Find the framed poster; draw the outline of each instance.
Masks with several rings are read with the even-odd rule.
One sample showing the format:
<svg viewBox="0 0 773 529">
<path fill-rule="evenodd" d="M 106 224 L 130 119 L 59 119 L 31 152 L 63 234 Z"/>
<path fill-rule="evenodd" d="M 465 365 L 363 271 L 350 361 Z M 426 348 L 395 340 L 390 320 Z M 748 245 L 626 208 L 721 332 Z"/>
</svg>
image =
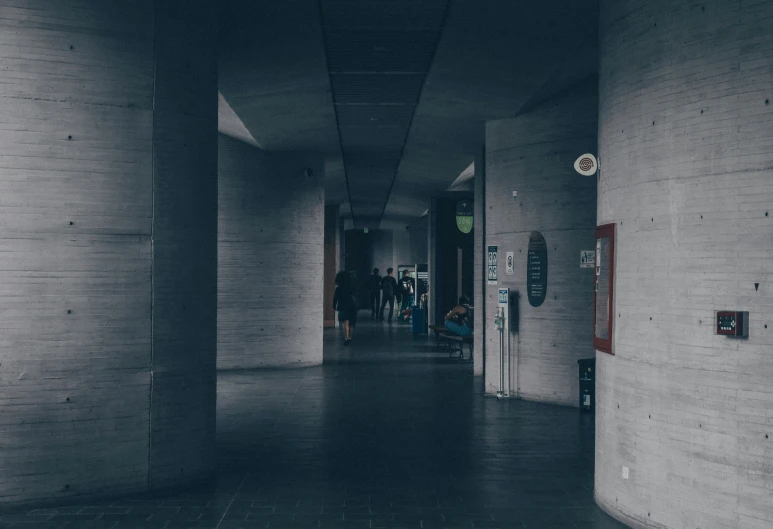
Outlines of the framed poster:
<svg viewBox="0 0 773 529">
<path fill-rule="evenodd" d="M 488 285 L 496 285 L 498 281 L 498 246 L 488 246 Z"/>
<path fill-rule="evenodd" d="M 539 307 L 544 303 L 547 293 L 548 267 L 548 262 L 547 245 L 543 235 L 536 231 L 530 233 L 527 257 L 527 295 L 530 305 L 534 307 Z"/>
<path fill-rule="evenodd" d="M 593 344 L 596 349 L 610 354 L 614 354 L 612 346 L 613 331 L 614 297 L 614 261 L 615 239 L 615 224 L 607 224 L 596 228 L 595 238 L 596 240 L 594 286 L 594 331 Z"/>
</svg>

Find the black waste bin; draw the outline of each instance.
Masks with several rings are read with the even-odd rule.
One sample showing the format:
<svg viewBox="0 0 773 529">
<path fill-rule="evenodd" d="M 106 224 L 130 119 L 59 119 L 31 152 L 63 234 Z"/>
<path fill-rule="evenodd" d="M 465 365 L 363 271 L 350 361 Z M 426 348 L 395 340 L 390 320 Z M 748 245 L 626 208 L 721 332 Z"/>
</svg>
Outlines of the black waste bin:
<svg viewBox="0 0 773 529">
<path fill-rule="evenodd" d="M 593 412 L 595 407 L 595 358 L 581 359 L 577 361 L 579 368 L 579 401 L 580 409 L 584 411 Z"/>
</svg>

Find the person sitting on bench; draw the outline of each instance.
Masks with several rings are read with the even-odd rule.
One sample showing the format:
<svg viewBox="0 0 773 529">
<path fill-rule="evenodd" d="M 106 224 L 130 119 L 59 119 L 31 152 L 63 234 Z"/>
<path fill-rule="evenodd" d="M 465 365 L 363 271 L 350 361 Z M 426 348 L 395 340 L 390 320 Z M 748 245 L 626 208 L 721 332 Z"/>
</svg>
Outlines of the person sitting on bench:
<svg viewBox="0 0 773 529">
<path fill-rule="evenodd" d="M 469 336 L 473 334 L 471 317 L 471 312 L 469 304 L 469 299 L 465 296 L 460 296 L 458 304 L 446 315 L 444 324 L 446 329 L 452 333 L 461 336 Z"/>
</svg>

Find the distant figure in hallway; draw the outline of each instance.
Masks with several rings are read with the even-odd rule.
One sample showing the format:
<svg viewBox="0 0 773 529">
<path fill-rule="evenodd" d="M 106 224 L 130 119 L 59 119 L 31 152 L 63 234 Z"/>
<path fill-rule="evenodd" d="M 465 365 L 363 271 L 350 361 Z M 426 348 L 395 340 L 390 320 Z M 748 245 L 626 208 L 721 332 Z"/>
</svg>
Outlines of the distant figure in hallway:
<svg viewBox="0 0 773 529">
<path fill-rule="evenodd" d="M 451 332 L 459 336 L 469 336 L 473 334 L 471 312 L 469 300 L 466 296 L 460 296 L 458 305 L 453 308 L 445 317 L 444 326 Z"/>
<path fill-rule="evenodd" d="M 369 276 L 367 284 L 369 291 L 369 295 L 371 310 L 371 319 L 376 320 L 379 315 L 381 296 L 381 283 L 382 279 L 379 275 L 379 268 L 374 268 L 371 276 Z"/>
<path fill-rule="evenodd" d="M 343 270 L 336 275 L 335 281 L 336 287 L 333 302 L 333 308 L 338 311 L 338 321 L 343 324 L 345 341 L 344 345 L 348 346 L 351 341 L 357 318 L 357 300 L 351 282 L 350 275 Z"/>
<path fill-rule="evenodd" d="M 414 278 L 410 277 L 410 273 L 407 269 L 403 271 L 403 276 L 400 280 L 400 293 L 402 300 L 400 312 L 403 316 L 400 320 L 406 322 L 410 320 L 410 312 L 405 312 L 410 308 L 414 301 L 415 285 Z"/>
<path fill-rule="evenodd" d="M 390 310 L 388 321 L 391 322 L 393 317 L 395 297 L 397 290 L 397 284 L 396 280 L 393 276 L 393 268 L 387 268 L 387 276 L 383 277 L 381 282 L 382 294 L 382 299 L 380 313 L 380 319 L 384 320 L 384 309 L 389 302 Z"/>
</svg>

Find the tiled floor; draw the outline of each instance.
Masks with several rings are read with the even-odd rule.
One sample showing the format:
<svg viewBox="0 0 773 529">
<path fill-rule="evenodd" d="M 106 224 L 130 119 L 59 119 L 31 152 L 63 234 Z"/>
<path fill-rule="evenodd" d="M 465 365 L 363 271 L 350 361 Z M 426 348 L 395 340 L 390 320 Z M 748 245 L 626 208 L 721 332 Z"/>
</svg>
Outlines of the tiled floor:
<svg viewBox="0 0 773 529">
<path fill-rule="evenodd" d="M 602 513 L 593 503 L 593 417 L 572 409 L 515 401 L 484 399 L 480 394 L 481 381 L 472 376 L 472 366 L 451 361 L 425 338 L 413 338 L 408 325 L 385 325 L 362 321 L 351 347 L 343 347 L 336 331 L 325 331 L 325 367 L 296 370 L 246 371 L 219 374 L 218 410 L 219 474 L 217 484 L 199 491 L 0 515 L 0 529 L 47 528 L 121 529 L 136 528 L 168 529 L 309 528 L 466 528 L 608 529 L 625 527 Z"/>
</svg>

